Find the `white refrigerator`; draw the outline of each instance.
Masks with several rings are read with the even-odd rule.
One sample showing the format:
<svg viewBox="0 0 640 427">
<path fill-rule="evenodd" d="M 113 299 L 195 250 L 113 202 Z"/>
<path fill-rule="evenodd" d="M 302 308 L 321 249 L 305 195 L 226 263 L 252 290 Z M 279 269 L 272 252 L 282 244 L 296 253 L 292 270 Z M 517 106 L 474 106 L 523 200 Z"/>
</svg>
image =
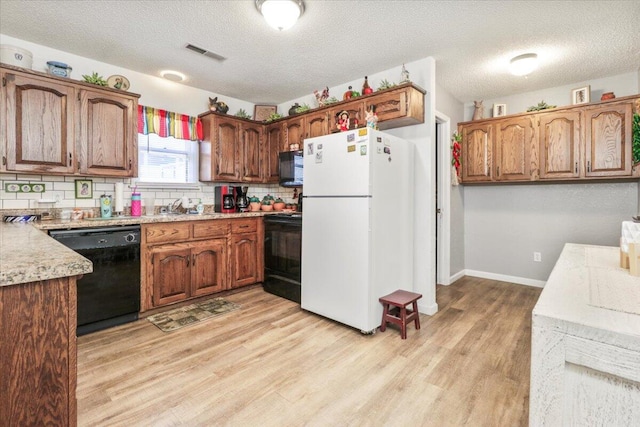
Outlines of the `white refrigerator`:
<svg viewBox="0 0 640 427">
<path fill-rule="evenodd" d="M 303 184 L 302 263 L 301 304 L 302 308 L 358 329 L 364 333 L 373 332 L 380 324 L 383 310 L 378 298 L 399 289 L 413 290 L 413 158 L 414 148 L 412 143 L 379 131 L 363 128 L 304 140 Z"/>
</svg>

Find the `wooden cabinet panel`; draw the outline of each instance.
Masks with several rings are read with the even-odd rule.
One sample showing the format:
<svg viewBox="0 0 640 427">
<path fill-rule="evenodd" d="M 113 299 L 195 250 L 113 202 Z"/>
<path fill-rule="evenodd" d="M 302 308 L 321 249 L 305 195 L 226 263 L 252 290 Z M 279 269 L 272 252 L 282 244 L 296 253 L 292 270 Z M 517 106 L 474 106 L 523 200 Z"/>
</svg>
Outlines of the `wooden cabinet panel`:
<svg viewBox="0 0 640 427">
<path fill-rule="evenodd" d="M 74 113 L 75 91 L 74 86 L 34 76 L 26 76 L 19 73 L 6 72 L 4 75 L 6 79 L 6 138 L 7 162 L 6 169 L 10 171 L 58 174 L 73 174 L 75 170 L 76 155 L 75 144 L 75 117 Z"/>
<path fill-rule="evenodd" d="M 585 110 L 585 125 L 586 135 L 585 142 L 586 176 L 631 176 L 632 154 L 632 104 L 627 102 L 622 104 L 608 104 Z"/>
<path fill-rule="evenodd" d="M 478 124 L 471 124 L 463 126 L 460 130 L 462 135 L 462 177 L 464 182 L 474 182 L 489 181 L 493 180 L 492 169 L 493 171 L 492 162 L 493 128 L 492 124 L 484 123 Z"/>
<path fill-rule="evenodd" d="M 176 242 L 186 240 L 190 237 L 191 224 L 187 222 L 177 222 L 173 223 L 169 222 L 168 223 L 154 224 L 148 225 L 144 227 L 144 239 L 143 243 L 149 244 L 166 243 Z"/>
<path fill-rule="evenodd" d="M 244 181 L 249 182 L 262 182 L 262 152 L 263 126 L 257 124 L 243 123 L 241 127 L 242 135 L 242 145 L 241 149 L 242 155 L 240 159 L 240 168 L 242 168 L 242 174 L 240 178 Z"/>
<path fill-rule="evenodd" d="M 329 109 L 329 132 L 334 132 L 340 129 L 338 122 L 340 111 L 348 111 L 351 123 L 351 127 L 361 126 L 365 124 L 365 105 L 364 101 L 359 102 L 357 101 L 353 101 L 345 105 L 336 107 Z"/>
<path fill-rule="evenodd" d="M 231 252 L 232 278 L 231 287 L 233 288 L 247 285 L 255 283 L 259 281 L 259 272 L 255 261 L 259 255 L 259 250 L 258 235 L 254 233 L 233 235 L 231 239 Z"/>
<path fill-rule="evenodd" d="M 151 256 L 153 284 L 153 302 L 154 306 L 159 306 L 183 300 L 189 297 L 189 287 L 191 276 L 191 272 L 189 268 L 191 260 L 191 252 L 189 248 L 184 245 L 167 245 L 155 247 L 151 249 Z"/>
<path fill-rule="evenodd" d="M 381 95 L 374 100 L 367 102 L 367 109 L 373 104 L 376 113 L 380 122 L 387 120 L 391 120 L 401 118 L 407 116 L 408 100 L 406 91 L 393 91 L 382 95 Z"/>
<path fill-rule="evenodd" d="M 254 218 L 248 218 L 246 219 L 239 219 L 231 221 L 231 232 L 235 234 L 240 233 L 252 233 L 257 232 L 258 228 L 258 220 Z"/>
<path fill-rule="evenodd" d="M 496 163 L 495 178 L 498 180 L 529 180 L 531 176 L 532 165 L 531 164 L 531 152 L 536 149 L 534 139 L 535 134 L 532 117 L 525 117 L 523 118 L 500 121 L 495 124 L 495 135 L 496 139 L 495 152 Z"/>
<path fill-rule="evenodd" d="M 76 276 L 0 287 L 0 358 L 2 365 L 2 372 L 0 376 L 0 412 L 3 426 L 77 426 L 76 386 L 77 382 L 76 318 L 77 314 L 76 291 Z"/>
<path fill-rule="evenodd" d="M 226 252 L 227 244 L 226 238 L 216 239 L 200 242 L 192 245 L 191 254 L 192 259 L 191 268 L 191 285 L 190 296 L 195 297 L 221 291 L 226 289 L 227 261 L 227 256 Z"/>
<path fill-rule="evenodd" d="M 316 113 L 310 114 L 305 115 L 305 137 L 310 138 L 327 135 L 329 132 L 329 119 L 327 111 L 321 111 Z M 302 148 L 302 144 L 300 147 Z"/>
<path fill-rule="evenodd" d="M 289 151 L 291 148 L 291 146 L 297 144 L 301 150 L 302 149 L 304 136 L 305 135 L 304 126 L 304 117 L 297 117 L 292 119 L 288 119 L 284 124 L 285 150 L 282 151 Z"/>
<path fill-rule="evenodd" d="M 539 137 L 540 179 L 575 178 L 580 175 L 579 159 L 580 135 L 580 111 L 573 110 L 539 114 L 539 124 L 538 129 Z"/>
<path fill-rule="evenodd" d="M 224 220 L 212 220 L 210 221 L 194 221 L 193 228 L 193 238 L 197 239 L 201 238 L 205 238 L 226 237 L 230 230 L 230 221 Z"/>
<path fill-rule="evenodd" d="M 97 176 L 101 175 L 126 177 L 137 175 L 137 127 L 132 126 L 137 120 L 137 109 L 134 99 L 119 97 L 104 93 L 85 90 L 80 90 L 80 141 L 87 143 L 82 145 L 79 166 L 79 171 L 84 174 Z"/>
<path fill-rule="evenodd" d="M 263 153 L 263 174 L 264 182 L 278 182 L 279 178 L 279 172 L 278 168 L 279 164 L 278 159 L 278 155 L 281 151 L 285 151 L 283 133 L 283 124 L 281 122 L 272 124 L 266 126 L 265 133 L 265 147 Z"/>
<path fill-rule="evenodd" d="M 237 181 L 239 177 L 239 173 L 237 160 L 239 159 L 240 138 L 239 131 L 240 125 L 236 120 L 224 118 L 217 118 L 215 121 L 214 149 L 215 159 L 215 169 L 214 180 L 222 180 Z"/>
</svg>

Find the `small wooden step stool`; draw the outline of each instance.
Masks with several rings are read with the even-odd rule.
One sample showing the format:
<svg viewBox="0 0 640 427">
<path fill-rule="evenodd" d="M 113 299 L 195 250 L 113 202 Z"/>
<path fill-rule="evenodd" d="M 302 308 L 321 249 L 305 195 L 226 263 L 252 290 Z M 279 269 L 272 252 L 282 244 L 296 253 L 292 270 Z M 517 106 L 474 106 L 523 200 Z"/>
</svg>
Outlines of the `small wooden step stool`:
<svg viewBox="0 0 640 427">
<path fill-rule="evenodd" d="M 401 326 L 401 338 L 406 340 L 406 328 L 407 324 L 414 320 L 416 329 L 420 329 L 419 313 L 417 307 L 417 300 L 421 298 L 421 294 L 411 292 L 403 290 L 399 290 L 378 299 L 384 307 L 380 329 L 381 332 L 385 332 L 387 321 Z M 407 311 L 407 306 L 412 303 L 412 311 Z M 393 313 L 398 311 L 400 313 Z"/>
</svg>

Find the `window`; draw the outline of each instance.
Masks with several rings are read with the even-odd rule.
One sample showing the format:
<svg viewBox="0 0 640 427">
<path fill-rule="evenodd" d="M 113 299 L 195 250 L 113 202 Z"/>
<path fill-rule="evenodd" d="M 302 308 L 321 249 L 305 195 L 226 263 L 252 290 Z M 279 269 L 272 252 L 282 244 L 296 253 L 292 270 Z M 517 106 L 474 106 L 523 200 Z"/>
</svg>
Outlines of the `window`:
<svg viewBox="0 0 640 427">
<path fill-rule="evenodd" d="M 140 182 L 151 183 L 167 183 L 186 184 L 198 182 L 198 145 L 197 141 L 178 139 L 170 136 L 162 137 L 154 133 L 149 133 L 148 135 L 138 134 L 139 164 L 138 173 Z"/>
</svg>

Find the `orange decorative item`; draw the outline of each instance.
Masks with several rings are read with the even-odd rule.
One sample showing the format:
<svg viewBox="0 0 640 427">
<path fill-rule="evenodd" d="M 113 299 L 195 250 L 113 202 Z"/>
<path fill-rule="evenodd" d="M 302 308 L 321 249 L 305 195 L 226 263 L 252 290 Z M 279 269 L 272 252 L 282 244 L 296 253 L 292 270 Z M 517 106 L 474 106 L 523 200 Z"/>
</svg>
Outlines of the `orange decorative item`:
<svg viewBox="0 0 640 427">
<path fill-rule="evenodd" d="M 605 92 L 607 93 L 603 93 L 603 94 L 601 97 L 601 101 L 609 100 L 611 99 L 615 99 L 615 95 L 614 92 Z"/>
<path fill-rule="evenodd" d="M 349 86 L 347 91 L 345 92 L 343 96 L 343 100 L 346 100 L 351 99 L 352 95 L 352 86 Z"/>
<path fill-rule="evenodd" d="M 362 89 L 362 93 L 363 95 L 367 95 L 373 93 L 373 89 L 369 86 L 368 82 L 368 78 L 366 75 L 365 78 L 364 83 Z"/>
</svg>

